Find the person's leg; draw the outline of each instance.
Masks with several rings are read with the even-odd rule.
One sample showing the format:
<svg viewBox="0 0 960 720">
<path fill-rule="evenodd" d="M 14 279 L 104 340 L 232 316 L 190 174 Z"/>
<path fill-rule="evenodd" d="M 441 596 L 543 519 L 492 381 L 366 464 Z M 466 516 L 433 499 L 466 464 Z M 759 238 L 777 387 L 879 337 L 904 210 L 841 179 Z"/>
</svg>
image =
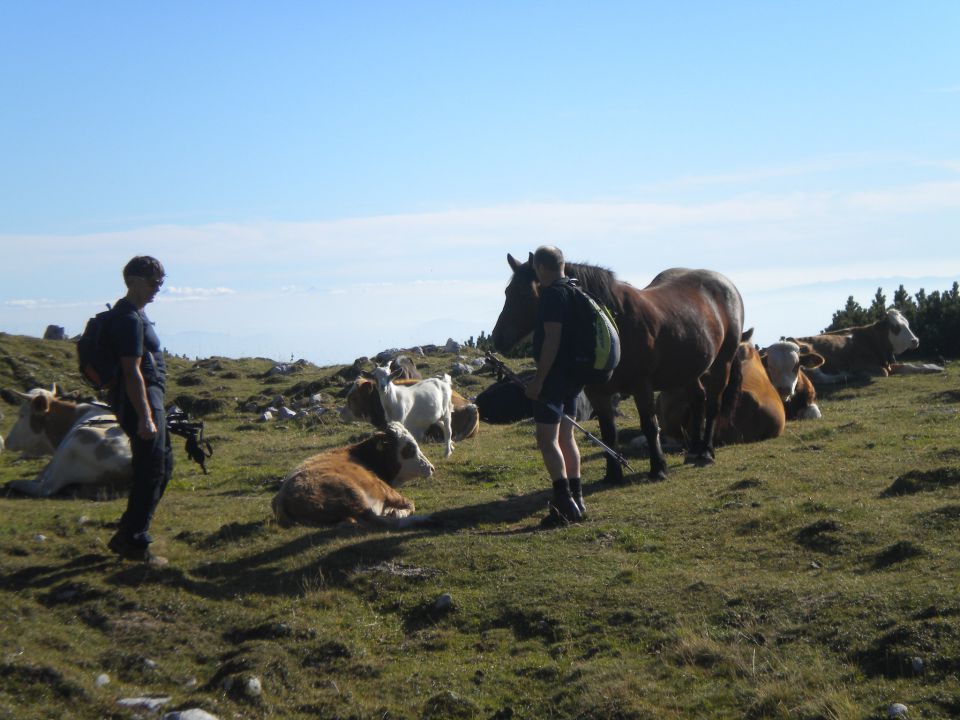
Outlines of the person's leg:
<svg viewBox="0 0 960 720">
<path fill-rule="evenodd" d="M 559 443 L 559 423 L 553 423 L 537 422 L 535 434 L 538 448 L 542 456 L 546 468 L 551 481 L 566 477 L 565 464 L 565 459 Z"/>
<path fill-rule="evenodd" d="M 132 456 L 132 482 L 126 510 L 121 518 L 118 531 L 108 544 L 110 548 L 122 556 L 132 559 L 151 560 L 149 549 L 152 538 L 149 533 L 149 527 L 156 507 L 169 479 L 172 468 L 172 452 L 166 430 L 161 395 L 158 403 L 151 396 L 151 405 L 161 405 L 151 408 L 158 431 L 156 436 L 149 440 L 141 439 L 137 433 L 136 412 L 128 405 L 122 414 L 122 426 L 129 438 Z"/>
<path fill-rule="evenodd" d="M 570 421 L 563 419 L 559 427 L 558 440 L 559 449 L 562 455 L 566 475 L 569 485 L 572 498 L 582 516 L 586 516 L 586 508 L 583 500 L 580 453 L 574 432 L 574 426 Z"/>
<path fill-rule="evenodd" d="M 570 492 L 570 487 L 566 471 L 565 460 L 559 438 L 561 425 L 559 415 L 554 411 L 548 409 L 540 403 L 536 403 L 535 415 L 537 444 L 543 458 L 545 466 L 552 482 L 553 490 L 549 516 L 544 520 L 553 522 L 561 520 L 575 521 L 580 519 L 581 514 Z"/>
</svg>

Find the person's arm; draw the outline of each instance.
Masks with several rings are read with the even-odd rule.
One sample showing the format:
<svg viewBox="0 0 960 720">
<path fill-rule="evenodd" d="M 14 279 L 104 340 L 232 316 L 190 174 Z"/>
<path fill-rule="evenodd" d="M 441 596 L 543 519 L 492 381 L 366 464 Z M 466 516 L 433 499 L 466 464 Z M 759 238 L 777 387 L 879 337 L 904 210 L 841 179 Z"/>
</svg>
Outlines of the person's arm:
<svg viewBox="0 0 960 720">
<path fill-rule="evenodd" d="M 535 375 L 527 385 L 525 394 L 528 398 L 536 400 L 539 396 L 544 382 L 555 362 L 559 350 L 563 326 L 561 322 L 545 322 L 544 327 L 544 339 L 540 355 L 537 362 L 537 370 Z"/>
<path fill-rule="evenodd" d="M 151 439 L 156 436 L 157 431 L 148 402 L 146 384 L 141 369 L 141 356 L 120 356 L 120 362 L 124 380 L 126 394 L 135 410 L 138 417 L 138 435 L 143 439 Z"/>
</svg>

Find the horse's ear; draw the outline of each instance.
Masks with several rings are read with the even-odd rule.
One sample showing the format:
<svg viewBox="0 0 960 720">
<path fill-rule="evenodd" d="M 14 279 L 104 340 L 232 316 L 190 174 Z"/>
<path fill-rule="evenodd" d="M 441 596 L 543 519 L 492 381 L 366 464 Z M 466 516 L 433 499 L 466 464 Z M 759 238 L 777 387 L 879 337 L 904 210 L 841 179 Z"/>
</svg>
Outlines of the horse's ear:
<svg viewBox="0 0 960 720">
<path fill-rule="evenodd" d="M 534 253 L 529 251 L 528 262 L 531 268 L 534 266 Z"/>
<path fill-rule="evenodd" d="M 507 258 L 509 265 L 514 272 L 516 272 L 520 266 L 522 264 L 514 258 L 509 252 Z"/>
<path fill-rule="evenodd" d="M 754 328 L 752 327 L 742 333 L 741 338 L 741 342 L 749 342 L 752 337 L 754 332 Z"/>
</svg>

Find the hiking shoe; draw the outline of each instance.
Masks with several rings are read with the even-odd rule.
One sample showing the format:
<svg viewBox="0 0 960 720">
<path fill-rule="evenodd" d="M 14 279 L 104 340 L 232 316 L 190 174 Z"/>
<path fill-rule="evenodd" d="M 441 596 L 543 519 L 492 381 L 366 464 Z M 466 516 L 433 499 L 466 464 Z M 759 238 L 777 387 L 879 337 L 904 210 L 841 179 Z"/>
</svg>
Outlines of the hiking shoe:
<svg viewBox="0 0 960 720">
<path fill-rule="evenodd" d="M 576 522 L 582 520 L 582 513 L 571 495 L 569 481 L 564 478 L 553 482 L 554 493 L 549 505 L 549 514 L 541 521 L 541 525 L 547 527 Z"/>
<path fill-rule="evenodd" d="M 129 542 L 119 530 L 110 540 L 107 545 L 113 552 L 122 558 L 133 561 L 143 562 L 154 567 L 161 567 L 168 564 L 168 560 L 151 552 L 148 545 L 140 545 Z"/>
<path fill-rule="evenodd" d="M 572 498 L 579 511 L 582 518 L 586 518 L 587 514 L 583 498 L 582 481 L 580 478 L 571 478 L 569 481 L 570 490 Z"/>
</svg>

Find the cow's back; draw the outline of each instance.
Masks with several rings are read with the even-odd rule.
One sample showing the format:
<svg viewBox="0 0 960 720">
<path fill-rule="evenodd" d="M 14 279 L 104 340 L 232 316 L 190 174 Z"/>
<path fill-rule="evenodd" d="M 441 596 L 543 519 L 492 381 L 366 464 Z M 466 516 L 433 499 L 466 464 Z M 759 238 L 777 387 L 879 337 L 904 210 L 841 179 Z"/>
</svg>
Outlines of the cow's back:
<svg viewBox="0 0 960 720">
<path fill-rule="evenodd" d="M 311 457 L 295 469 L 284 481 L 280 490 L 273 500 L 272 507 L 279 523 L 285 527 L 294 524 L 315 525 L 326 525 L 363 517 L 370 511 L 378 515 L 383 513 L 386 499 L 398 494 L 372 472 L 350 458 L 350 448 L 337 448 Z M 414 511 L 413 503 L 409 501 L 409 513 Z"/>
</svg>

